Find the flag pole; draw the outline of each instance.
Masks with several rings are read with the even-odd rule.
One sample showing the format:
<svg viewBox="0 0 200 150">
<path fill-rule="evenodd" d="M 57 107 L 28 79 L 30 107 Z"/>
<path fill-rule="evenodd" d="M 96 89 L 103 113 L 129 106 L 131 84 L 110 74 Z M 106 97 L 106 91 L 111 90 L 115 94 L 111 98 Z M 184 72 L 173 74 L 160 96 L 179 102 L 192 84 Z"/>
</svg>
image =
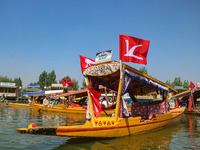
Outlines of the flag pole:
<svg viewBox="0 0 200 150">
<path fill-rule="evenodd" d="M 120 77 L 118 89 L 117 98 L 116 106 L 115 115 L 115 122 L 117 122 L 119 115 L 120 103 L 121 99 L 120 95 L 121 96 L 123 81 L 124 71 L 121 70 L 125 68 L 122 68 L 122 66 L 120 66 Z"/>
<path fill-rule="evenodd" d="M 122 77 L 122 63 L 120 59 L 120 80 Z"/>
</svg>

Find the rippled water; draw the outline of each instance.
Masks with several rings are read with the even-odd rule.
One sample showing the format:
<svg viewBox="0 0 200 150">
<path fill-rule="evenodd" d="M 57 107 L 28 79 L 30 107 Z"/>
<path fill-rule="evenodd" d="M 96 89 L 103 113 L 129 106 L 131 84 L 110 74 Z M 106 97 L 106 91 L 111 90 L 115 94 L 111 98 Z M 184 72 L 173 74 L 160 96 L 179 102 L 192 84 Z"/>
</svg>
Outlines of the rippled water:
<svg viewBox="0 0 200 150">
<path fill-rule="evenodd" d="M 89 138 L 74 138 L 54 136 L 39 135 L 21 134 L 16 134 L 16 129 L 18 128 L 27 127 L 29 124 L 34 123 L 38 126 L 72 125 L 79 124 L 83 124 L 85 121 L 85 115 L 67 115 L 56 113 L 38 112 L 32 109 L 24 108 L 15 108 L 3 106 L 0 105 L 0 149 L 4 150 L 10 149 L 14 150 L 19 149 L 41 149 L 45 150 L 50 149 L 58 150 L 71 149 L 96 149 L 100 150 L 109 149 L 120 150 L 124 149 L 133 150 L 144 150 L 148 149 L 159 150 L 164 150 L 168 149 L 177 150 L 200 149 L 200 116 L 190 115 L 184 115 L 182 119 L 178 122 L 172 125 L 167 126 L 150 132 L 137 135 L 118 138 L 105 139 Z"/>
</svg>

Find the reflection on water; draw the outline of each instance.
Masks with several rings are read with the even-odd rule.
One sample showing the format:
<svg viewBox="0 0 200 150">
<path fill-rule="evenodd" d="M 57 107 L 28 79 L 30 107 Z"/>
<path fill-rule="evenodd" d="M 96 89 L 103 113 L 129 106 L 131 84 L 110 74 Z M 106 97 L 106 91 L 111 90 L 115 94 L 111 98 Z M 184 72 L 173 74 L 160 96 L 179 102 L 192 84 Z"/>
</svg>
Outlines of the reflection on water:
<svg viewBox="0 0 200 150">
<path fill-rule="evenodd" d="M 172 125 L 167 126 L 150 132 L 137 135 L 124 137 L 120 138 L 101 139 L 93 138 L 74 138 L 54 136 L 19 134 L 15 133 L 17 128 L 26 127 L 31 123 L 36 123 L 37 126 L 51 126 L 70 125 L 83 124 L 85 121 L 85 115 L 67 115 L 60 113 L 39 112 L 35 110 L 26 108 L 13 108 L 2 106 L 0 104 L 0 149 L 45 149 L 53 149 L 57 150 L 72 149 L 79 149 L 83 150 L 90 149 L 100 150 L 105 149 L 112 149 L 116 150 L 127 149 L 134 150 L 141 149 L 139 150 L 147 149 L 164 150 L 173 149 L 171 150 L 184 149 L 186 150 L 191 149 L 200 149 L 200 116 L 190 115 L 184 115 L 182 119 L 178 122 Z"/>
<path fill-rule="evenodd" d="M 33 109 L 25 108 L 16 108 L 8 107 L 0 105 L 0 149 L 4 150 L 5 149 L 13 149 L 11 150 L 20 149 L 51 149 L 60 145 L 66 142 L 67 139 L 70 139 L 67 137 L 49 136 L 39 135 L 17 134 L 16 133 L 16 129 L 19 128 L 26 127 L 30 124 L 35 122 L 37 126 L 57 126 L 64 125 L 83 124 L 85 120 L 85 116 L 83 114 L 82 116 L 70 115 L 67 116 L 63 114 L 55 113 L 50 113 L 44 112 L 40 113 L 37 111 Z"/>
<path fill-rule="evenodd" d="M 175 132 L 173 135 L 173 139 L 171 141 L 170 146 L 174 149 L 200 149 L 200 116 L 190 115 L 186 115 L 185 118 L 186 122 L 183 127 L 179 129 L 179 132 Z"/>
</svg>

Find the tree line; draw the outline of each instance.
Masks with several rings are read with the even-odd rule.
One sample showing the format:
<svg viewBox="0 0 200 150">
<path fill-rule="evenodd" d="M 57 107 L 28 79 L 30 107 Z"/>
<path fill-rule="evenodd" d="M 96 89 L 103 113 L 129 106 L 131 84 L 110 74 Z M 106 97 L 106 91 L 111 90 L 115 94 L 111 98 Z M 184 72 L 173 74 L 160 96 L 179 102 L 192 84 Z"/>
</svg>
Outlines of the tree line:
<svg viewBox="0 0 200 150">
<path fill-rule="evenodd" d="M 12 83 L 16 83 L 17 88 L 18 87 L 22 87 L 22 81 L 20 77 L 18 78 L 14 78 L 14 80 L 11 78 L 6 77 L 8 76 L 0 76 L 0 82 L 5 82 Z"/>
<path fill-rule="evenodd" d="M 44 70 L 39 76 L 38 81 L 33 83 L 30 83 L 30 85 L 40 85 L 41 89 L 44 90 L 46 88 L 50 87 L 53 83 L 57 84 L 55 71 L 53 69 L 52 71 L 48 73 Z M 190 87 L 190 83 L 186 80 L 185 79 L 183 83 L 181 80 L 181 77 L 175 77 L 174 81 L 172 82 L 169 80 L 168 79 L 165 83 L 170 86 L 172 87 L 177 86 L 182 86 L 187 89 L 191 88 Z M 14 80 L 5 76 L 0 76 L 0 82 L 9 82 L 16 83 L 16 86 L 21 87 L 22 87 L 22 81 L 20 77 L 18 78 L 14 78 Z M 58 83 L 62 84 L 62 80 L 63 78 L 71 80 L 74 84 L 74 87 L 68 87 L 69 90 L 78 90 L 79 88 L 79 84 L 78 80 L 75 79 L 68 76 L 66 76 L 61 79 L 60 79 Z M 146 67 L 142 67 L 138 70 L 146 74 L 148 74 L 147 69 Z M 82 85 L 81 89 L 85 89 L 86 87 L 85 79 L 83 79 L 82 84 Z"/>
<path fill-rule="evenodd" d="M 54 70 L 52 70 L 52 71 L 48 73 L 45 71 L 42 72 L 39 76 L 39 78 L 37 82 L 31 83 L 29 84 L 32 85 L 40 85 L 40 87 L 42 90 L 49 87 L 53 84 L 62 84 L 62 80 L 63 78 L 71 80 L 74 84 L 74 87 L 70 87 L 69 85 L 68 89 L 71 90 L 78 90 L 79 88 L 79 84 L 78 80 L 75 79 L 68 76 L 66 76 L 61 79 L 57 82 L 56 79 L 56 75 Z"/>
<path fill-rule="evenodd" d="M 182 86 L 187 89 L 191 88 L 190 87 L 190 85 L 189 81 L 185 80 L 184 81 L 184 82 L 181 81 L 181 77 L 175 77 L 174 81 L 172 82 L 169 80 L 168 80 L 164 83 L 172 87 L 177 86 Z M 138 70 L 141 71 L 142 73 L 149 74 L 147 72 L 147 68 L 146 67 L 142 67 Z"/>
</svg>

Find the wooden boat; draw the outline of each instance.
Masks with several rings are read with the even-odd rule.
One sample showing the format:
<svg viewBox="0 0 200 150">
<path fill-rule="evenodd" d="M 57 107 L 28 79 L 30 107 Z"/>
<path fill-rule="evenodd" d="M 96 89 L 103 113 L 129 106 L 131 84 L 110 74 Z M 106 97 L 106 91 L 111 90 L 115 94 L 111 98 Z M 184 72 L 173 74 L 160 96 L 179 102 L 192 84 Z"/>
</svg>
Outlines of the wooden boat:
<svg viewBox="0 0 200 150">
<path fill-rule="evenodd" d="M 40 111 L 55 112 L 73 114 L 86 114 L 86 109 L 87 109 L 86 105 L 82 105 L 76 104 L 73 101 L 71 102 L 75 104 L 75 106 L 59 105 L 54 105 L 51 107 L 45 107 L 42 105 L 38 105 L 35 107 L 39 110 L 37 111 Z M 73 96 L 77 99 L 73 99 L 75 100 L 80 98 L 80 102 L 81 100 L 81 98 L 87 96 L 87 89 L 83 89 L 81 90 L 75 91 L 71 91 L 67 93 L 62 93 L 64 94 L 57 95 L 54 97 L 55 99 L 63 97 L 68 97 Z M 114 110 L 107 110 L 106 112 L 102 111 L 101 114 L 101 115 L 106 116 L 104 115 L 108 116 L 114 113 L 116 111 Z M 101 91 L 102 90 L 106 88 L 101 87 Z"/>
<path fill-rule="evenodd" d="M 33 98 L 33 100 L 31 104 L 23 103 L 19 103 L 15 102 L 17 103 L 7 102 L 0 102 L 1 105 L 4 105 L 10 107 L 14 107 L 29 108 L 36 108 L 37 105 L 37 107 L 41 107 L 44 105 L 42 104 L 38 104 L 40 103 L 36 102 L 35 97 L 37 97 L 45 95 L 50 95 L 54 94 L 63 93 L 63 90 L 50 90 L 52 91 L 48 91 L 32 92 L 28 92 L 23 94 L 23 96 L 30 96 L 28 97 L 32 96 Z M 62 107 L 62 105 L 57 105 L 57 107 Z"/>
<path fill-rule="evenodd" d="M 4 102 L 0 102 L 0 104 L 6 106 L 10 107 L 14 107 L 27 108 L 36 108 L 36 105 L 39 106 L 43 104 L 32 104 L 18 103 L 13 103 L 9 102 L 9 103 Z"/>
<path fill-rule="evenodd" d="M 198 87 L 195 88 L 191 90 L 188 90 L 181 93 L 177 94 L 171 97 L 173 98 L 170 99 L 175 99 L 175 108 L 182 107 L 186 107 L 186 111 L 183 113 L 189 114 L 200 115 L 200 107 L 197 106 L 197 102 L 199 102 L 196 100 L 200 98 L 200 88 Z"/>
<path fill-rule="evenodd" d="M 88 96 L 89 100 L 88 107 L 90 111 L 90 117 L 84 125 L 66 126 L 44 127 L 38 127 L 34 124 L 30 124 L 27 128 L 20 128 L 15 131 L 18 133 L 43 134 L 66 136 L 91 137 L 118 137 L 130 135 L 148 131 L 154 129 L 170 124 L 179 120 L 185 109 L 186 108 L 176 108 L 173 112 L 173 110 L 168 111 L 167 109 L 166 100 L 168 100 L 168 92 L 176 91 L 175 90 L 162 82 L 135 69 L 128 66 L 122 63 L 122 71 L 120 75 L 120 63 L 116 62 L 109 62 L 107 63 L 97 64 L 90 67 L 85 70 L 84 73 L 88 87 Z M 91 95 L 91 89 L 98 91 L 100 85 L 102 85 L 117 92 L 117 101 L 116 105 L 115 116 L 109 117 L 98 117 L 94 111 L 94 103 L 93 92 Z M 160 105 L 160 102 L 155 102 L 159 106 L 159 111 L 156 113 L 157 108 L 152 109 L 154 105 L 154 102 L 142 103 L 134 102 L 132 106 L 133 110 L 132 112 L 132 116 L 127 115 L 123 99 L 123 95 L 128 91 L 130 95 L 131 94 L 137 95 L 142 94 L 146 94 L 150 92 L 156 91 L 160 91 L 165 99 L 161 102 L 165 105 Z M 135 108 L 141 108 L 144 106 L 151 109 L 146 109 L 148 113 L 144 112 L 147 116 L 145 117 L 141 114 L 134 114 L 134 106 L 138 106 Z M 161 107 L 164 111 L 160 111 Z"/>
<path fill-rule="evenodd" d="M 36 109 L 38 109 L 38 111 L 42 111 L 53 112 L 65 113 L 69 114 L 67 113 L 72 114 L 86 114 L 86 111 L 87 107 L 65 107 L 67 106 L 61 107 L 54 106 L 52 107 L 45 107 L 42 105 L 38 105 L 40 106 L 36 106 Z M 109 110 L 105 112 L 103 111 L 102 110 L 101 115 L 110 115 L 114 113 L 116 111 L 114 110 Z"/>
</svg>

